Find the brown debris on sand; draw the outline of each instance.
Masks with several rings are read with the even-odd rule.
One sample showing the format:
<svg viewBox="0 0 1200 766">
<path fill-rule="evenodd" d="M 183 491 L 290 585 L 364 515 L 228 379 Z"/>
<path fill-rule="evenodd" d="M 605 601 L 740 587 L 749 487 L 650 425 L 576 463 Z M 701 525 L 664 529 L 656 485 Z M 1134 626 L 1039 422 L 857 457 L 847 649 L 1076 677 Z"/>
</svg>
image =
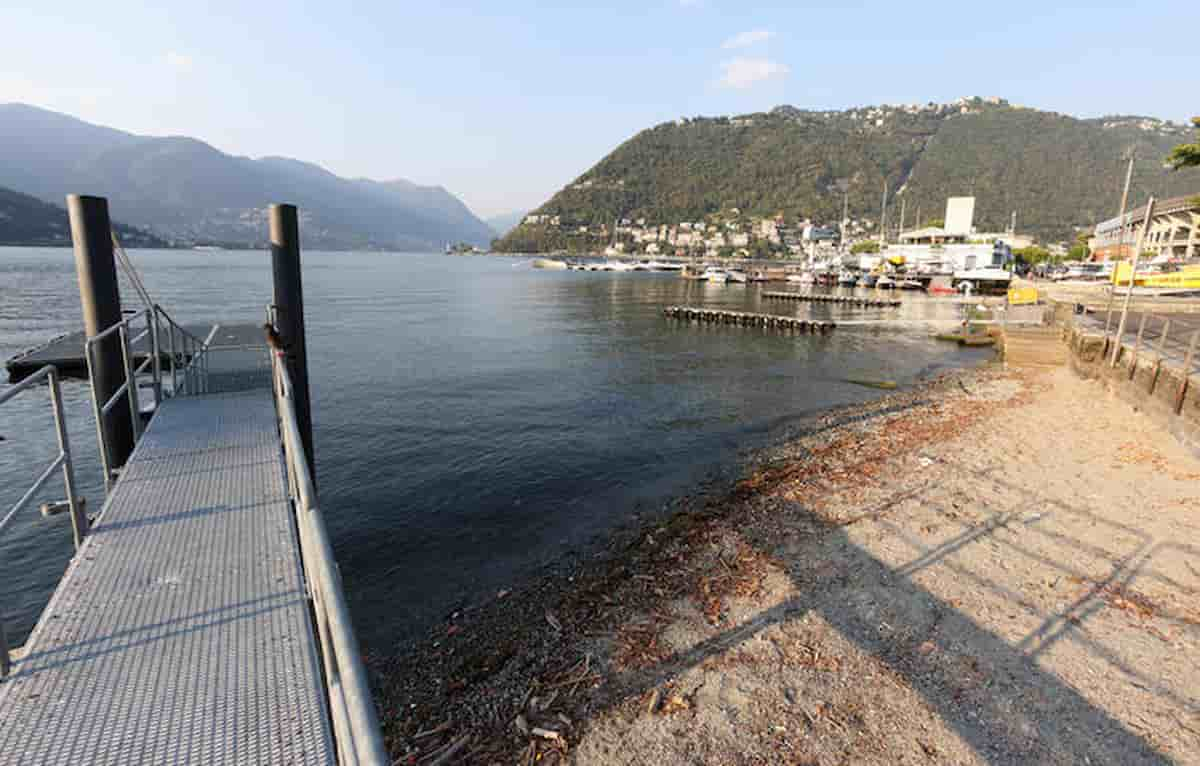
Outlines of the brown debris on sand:
<svg viewBox="0 0 1200 766">
<path fill-rule="evenodd" d="M 462 763 L 1078 763 L 1151 763 L 1200 761 L 1200 563 L 1200 513 L 1193 488 L 1200 464 L 1167 436 L 1064 371 L 1025 373 L 991 369 L 953 376 L 861 407 L 840 409 L 808 423 L 801 436 L 759 455 L 737 485 L 680 499 L 673 515 L 616 537 L 606 554 L 454 617 L 456 627 L 391 658 L 372 658 L 390 745 L 398 763 L 425 764 L 451 753 Z"/>
</svg>

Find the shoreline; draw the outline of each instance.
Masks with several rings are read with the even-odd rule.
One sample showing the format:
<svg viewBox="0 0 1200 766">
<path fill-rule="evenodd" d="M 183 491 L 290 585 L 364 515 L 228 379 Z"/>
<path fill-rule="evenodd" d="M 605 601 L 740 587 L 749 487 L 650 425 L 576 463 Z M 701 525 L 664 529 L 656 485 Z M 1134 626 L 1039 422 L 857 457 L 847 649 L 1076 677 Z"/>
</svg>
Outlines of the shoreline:
<svg viewBox="0 0 1200 766">
<path fill-rule="evenodd" d="M 1163 432 L 1067 371 L 1006 371 L 994 366 L 950 372 L 912 389 L 817 415 L 783 441 L 746 456 L 740 478 L 675 498 L 666 514 L 617 533 L 599 555 L 565 564 L 517 591 L 449 617 L 438 631 L 392 657 L 370 657 L 385 729 L 396 763 L 434 763 L 449 751 L 466 763 L 864 762 L 1063 763 L 1080 762 L 1158 763 L 1200 757 L 1200 710 L 1187 691 L 1200 681 L 1200 570 L 1175 543 L 1200 529 L 1186 512 L 1200 464 Z"/>
<path fill-rule="evenodd" d="M 487 739 L 508 743 L 513 727 L 495 723 L 504 707 L 517 708 L 526 696 L 571 655 L 554 623 L 586 632 L 596 629 L 588 612 L 589 594 L 606 591 L 647 559 L 641 549 L 648 538 L 663 546 L 688 535 L 702 522 L 728 516 L 721 504 L 735 499 L 747 478 L 776 464 L 802 459 L 813 438 L 832 439 L 863 422 L 927 404 L 930 395 L 986 379 L 997 373 L 997 364 L 990 362 L 979 366 L 950 370 L 898 392 L 882 395 L 868 402 L 836 406 L 799 417 L 765 445 L 741 451 L 734 460 L 710 470 L 693 491 L 672 496 L 657 509 L 635 511 L 600 543 L 565 555 L 512 589 L 501 589 L 491 600 L 467 605 L 447 615 L 437 627 L 388 656 L 376 651 L 367 656 L 393 757 L 432 752 L 417 746 L 434 736 L 456 745 L 451 733 L 470 731 L 476 745 L 467 763 L 516 755 L 511 746 L 482 746 Z M 503 666 L 516 662 L 524 666 L 518 674 Z"/>
</svg>

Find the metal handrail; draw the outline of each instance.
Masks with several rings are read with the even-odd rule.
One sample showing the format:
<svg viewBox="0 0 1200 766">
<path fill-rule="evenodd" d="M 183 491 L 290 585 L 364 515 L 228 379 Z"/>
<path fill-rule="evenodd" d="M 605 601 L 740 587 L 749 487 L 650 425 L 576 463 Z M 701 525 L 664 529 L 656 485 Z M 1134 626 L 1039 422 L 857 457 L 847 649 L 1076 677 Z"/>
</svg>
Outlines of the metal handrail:
<svg viewBox="0 0 1200 766">
<path fill-rule="evenodd" d="M 134 313 L 85 340 L 85 357 L 91 382 L 92 402 L 106 490 L 112 490 L 116 470 L 102 420 L 124 399 L 127 403 L 135 440 L 140 439 L 144 429 L 141 418 L 138 377 L 150 374 L 156 409 L 164 398 L 205 393 L 208 387 L 208 344 L 178 324 L 161 306 L 156 304 Z M 118 335 L 126 380 L 102 403 L 96 388 L 95 363 L 95 346 L 114 335 Z M 150 339 L 150 353 L 135 367 L 133 346 L 148 335 Z M 164 389 L 163 349 L 162 344 L 164 327 L 168 346 L 167 358 L 171 383 L 169 392 Z M 145 321 L 145 327 L 135 334 L 133 324 Z"/>
<path fill-rule="evenodd" d="M 60 379 L 57 369 L 52 364 L 43 367 L 19 383 L 0 394 L 0 406 L 45 379 L 49 382 L 49 391 L 59 449 L 58 454 L 22 496 L 0 520 L 0 533 L 4 530 L 16 516 L 43 487 L 57 469 L 61 467 L 68 506 L 72 522 L 76 550 L 81 546 L 88 531 L 89 523 L 83 508 L 82 498 L 77 494 L 69 440 L 63 409 Z M 11 657 L 2 615 L 0 615 L 0 677 L 7 676 L 11 669 Z"/>
<path fill-rule="evenodd" d="M 320 643 L 335 737 L 341 763 L 385 766 L 390 763 L 382 738 L 381 730 L 329 537 L 320 511 L 299 428 L 290 375 L 282 355 L 273 352 L 274 394 L 280 425 L 289 485 L 297 521 L 302 560 Z"/>
</svg>

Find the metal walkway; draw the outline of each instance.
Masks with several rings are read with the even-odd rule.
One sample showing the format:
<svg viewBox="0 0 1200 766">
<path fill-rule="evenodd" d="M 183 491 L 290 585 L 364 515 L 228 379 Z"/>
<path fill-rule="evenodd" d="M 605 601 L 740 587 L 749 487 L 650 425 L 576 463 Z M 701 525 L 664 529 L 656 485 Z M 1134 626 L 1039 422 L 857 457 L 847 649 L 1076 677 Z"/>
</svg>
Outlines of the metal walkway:
<svg viewBox="0 0 1200 766">
<path fill-rule="evenodd" d="M 164 399 L 26 645 L 24 655 L 0 687 L 0 764 L 332 764 L 336 758 L 318 643 L 309 611 L 272 390 Z"/>
</svg>

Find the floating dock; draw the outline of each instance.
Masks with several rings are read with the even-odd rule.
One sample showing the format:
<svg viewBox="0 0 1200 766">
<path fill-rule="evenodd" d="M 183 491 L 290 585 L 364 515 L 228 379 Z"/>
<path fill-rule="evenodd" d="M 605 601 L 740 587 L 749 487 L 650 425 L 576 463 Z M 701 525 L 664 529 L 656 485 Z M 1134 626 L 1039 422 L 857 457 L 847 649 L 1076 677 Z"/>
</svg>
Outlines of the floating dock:
<svg viewBox="0 0 1200 766">
<path fill-rule="evenodd" d="M 901 306 L 902 301 L 894 299 L 881 299 L 852 296 L 844 296 L 794 292 L 767 291 L 762 293 L 762 298 L 846 305 L 858 307 L 875 307 L 892 308 Z"/>
<path fill-rule="evenodd" d="M 678 306 L 671 306 L 663 309 L 664 317 L 712 323 L 804 332 L 826 333 L 836 328 L 836 323 L 829 321 L 818 321 L 784 316 Z"/>
<path fill-rule="evenodd" d="M 17 382 L 47 365 L 54 365 L 62 376 L 86 378 L 88 373 L 84 350 L 85 335 L 82 330 L 55 337 L 43 344 L 20 353 L 5 362 L 11 382 Z M 212 348 L 249 347 L 263 344 L 262 323 L 206 323 L 183 324 L 183 329 L 198 338 L 207 340 Z M 145 336 L 130 344 L 134 366 L 138 365 L 150 356 L 152 348 L 151 337 Z M 164 326 L 160 329 L 159 350 L 164 355 L 170 353 L 169 330 Z M 191 360 L 185 355 L 181 358 L 185 363 Z"/>
<path fill-rule="evenodd" d="M 0 764 L 114 764 L 185 763 L 332 764 L 336 757 L 320 663 L 284 469 L 272 392 L 269 388 L 251 391 L 164 400 L 27 643 L 24 656 L 0 686 Z"/>
<path fill-rule="evenodd" d="M 84 321 L 92 337 L 69 333 L 18 356 L 7 365 L 11 373 L 41 367 L 0 396 L 0 405 L 38 388 L 45 377 L 60 451 L 0 521 L 0 531 L 42 491 L 60 467 L 76 552 L 23 647 L 10 647 L 0 614 L 0 766 L 83 764 L 106 766 L 287 764 L 291 766 L 388 766 L 390 762 L 315 486 L 300 266 L 298 211 L 291 205 L 272 205 L 269 214 L 274 294 L 269 329 L 253 323 L 183 327 L 149 297 L 122 250 L 115 247 L 105 198 L 69 195 L 68 204 Z M 86 518 L 75 478 L 56 365 L 88 373 L 106 496 L 95 519 Z M 117 257 L 146 305 L 141 311 L 122 311 L 117 286 Z"/>
</svg>

